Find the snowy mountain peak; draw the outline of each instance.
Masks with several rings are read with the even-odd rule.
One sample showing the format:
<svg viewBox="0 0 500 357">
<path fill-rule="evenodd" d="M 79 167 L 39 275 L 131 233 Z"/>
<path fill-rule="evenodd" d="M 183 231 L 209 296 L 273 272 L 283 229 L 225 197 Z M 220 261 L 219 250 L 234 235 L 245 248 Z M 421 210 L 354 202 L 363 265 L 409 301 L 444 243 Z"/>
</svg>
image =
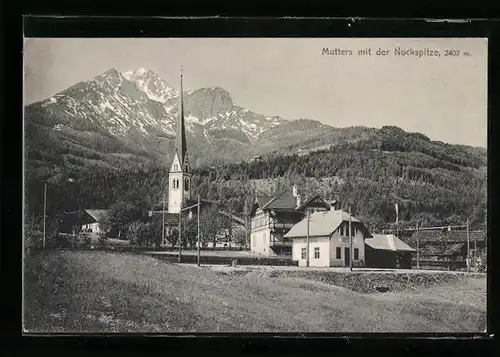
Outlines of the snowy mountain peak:
<svg viewBox="0 0 500 357">
<path fill-rule="evenodd" d="M 138 69 L 125 72 L 123 74 L 127 79 L 132 80 L 139 77 L 146 77 L 157 76 L 154 72 L 149 69 L 145 68 L 138 68 Z"/>
<path fill-rule="evenodd" d="M 89 80 L 77 84 L 33 106 L 33 111 L 42 110 L 51 121 L 52 126 L 56 132 L 71 130 L 87 131 L 92 130 L 109 135 L 140 149 L 148 151 L 147 147 L 156 142 L 165 145 L 174 136 L 180 110 L 180 90 L 169 86 L 167 82 L 154 72 L 146 68 L 142 68 L 122 73 L 113 68 L 100 74 Z M 207 87 L 184 92 L 184 111 L 187 133 L 190 139 L 201 145 L 205 143 L 217 145 L 226 141 L 246 145 L 255 143 L 263 133 L 287 121 L 278 117 L 269 117 L 253 112 L 249 109 L 234 105 L 230 93 L 222 87 Z M 166 151 L 166 146 L 160 150 L 152 149 L 155 155 Z"/>
<path fill-rule="evenodd" d="M 135 83 L 150 99 L 164 104 L 166 101 L 179 95 L 179 91 L 171 87 L 165 80 L 149 69 L 145 68 L 140 68 L 134 71 L 128 71 L 123 74 L 125 78 Z"/>
<path fill-rule="evenodd" d="M 117 78 L 122 76 L 122 74 L 117 70 L 113 68 L 103 72 L 94 78 Z"/>
<path fill-rule="evenodd" d="M 147 72 L 152 72 L 148 69 L 144 68 L 140 68 L 136 70 L 135 73 L 139 75 L 149 73 Z"/>
</svg>

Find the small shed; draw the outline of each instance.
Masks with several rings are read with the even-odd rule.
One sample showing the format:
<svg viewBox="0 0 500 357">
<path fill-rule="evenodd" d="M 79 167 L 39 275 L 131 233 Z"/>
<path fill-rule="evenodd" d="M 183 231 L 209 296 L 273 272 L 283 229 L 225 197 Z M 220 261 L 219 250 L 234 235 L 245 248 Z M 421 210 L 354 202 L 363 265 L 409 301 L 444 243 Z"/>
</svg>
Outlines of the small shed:
<svg viewBox="0 0 500 357">
<path fill-rule="evenodd" d="M 86 214 L 82 223 L 82 231 L 86 232 L 103 233 L 103 230 L 100 224 L 105 217 L 109 210 L 95 209 L 85 209 L 84 211 Z"/>
<path fill-rule="evenodd" d="M 393 234 L 373 234 L 373 238 L 365 239 L 365 249 L 366 267 L 387 268 L 411 269 L 411 263 L 412 253 L 416 251 Z"/>
</svg>

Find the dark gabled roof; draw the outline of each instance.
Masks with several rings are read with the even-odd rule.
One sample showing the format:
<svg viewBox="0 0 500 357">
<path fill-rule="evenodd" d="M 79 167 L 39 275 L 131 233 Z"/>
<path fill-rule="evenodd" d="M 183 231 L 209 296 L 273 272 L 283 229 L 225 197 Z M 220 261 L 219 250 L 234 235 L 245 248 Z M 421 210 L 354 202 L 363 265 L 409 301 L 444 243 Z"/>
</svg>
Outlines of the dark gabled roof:
<svg viewBox="0 0 500 357">
<path fill-rule="evenodd" d="M 257 209 L 257 208 L 261 208 L 273 197 L 268 195 L 262 194 L 255 196 L 255 200 L 254 203 L 253 203 L 249 214 L 252 216 L 254 215 Z"/>
<path fill-rule="evenodd" d="M 170 225 L 178 224 L 179 218 L 179 214 L 165 211 L 165 224 Z M 204 199 L 200 199 L 201 206 L 201 210 L 205 209 L 212 206 L 217 205 L 216 201 Z M 160 210 L 155 210 L 151 211 L 148 211 L 158 219 L 163 219 L 162 215 L 164 211 Z M 197 204 L 198 203 L 197 199 L 190 199 L 192 200 L 187 200 L 184 204 L 185 207 L 189 207 Z M 192 210 L 193 214 L 196 214 L 197 210 L 195 206 Z M 183 215 L 190 213 L 184 210 Z"/>
<path fill-rule="evenodd" d="M 178 224 L 179 220 L 179 215 L 176 213 L 170 213 L 166 212 L 164 213 L 165 223 L 167 225 L 173 225 Z M 156 220 L 163 220 L 162 211 L 151 211 L 154 216 L 155 221 Z"/>
<path fill-rule="evenodd" d="M 172 225 L 178 224 L 179 220 L 179 215 L 175 213 L 166 213 L 165 216 L 165 224 Z"/>
<path fill-rule="evenodd" d="M 464 243 L 454 243 L 446 245 L 445 244 L 439 245 L 424 245 L 419 248 L 419 254 L 422 256 L 444 255 L 451 256 L 455 255 L 459 255 L 464 247 L 465 247 Z"/>
<path fill-rule="evenodd" d="M 272 199 L 273 197 L 268 195 L 262 194 L 261 195 L 257 195 L 256 199 L 256 203 L 257 203 L 259 207 L 263 207 L 266 203 Z"/>
<path fill-rule="evenodd" d="M 264 211 L 268 210 L 289 211 L 302 211 L 309 205 L 315 201 L 318 200 L 320 204 L 326 208 L 330 208 L 332 206 L 319 196 L 319 194 L 314 195 L 304 199 L 299 207 L 297 207 L 297 199 L 293 194 L 293 186 L 285 189 L 280 192 L 274 196 L 271 196 L 263 194 L 257 195 L 256 199 L 251 211 L 252 216 L 255 212 L 257 208 L 259 208 Z"/>
<path fill-rule="evenodd" d="M 312 196 L 304 201 L 300 206 L 295 209 L 298 210 L 302 210 L 315 201 L 319 202 L 318 203 L 326 208 L 330 208 L 332 205 L 328 203 L 323 199 L 321 198 L 319 194 L 315 194 L 317 195 Z"/>
<path fill-rule="evenodd" d="M 418 238 L 420 242 L 467 242 L 467 231 L 449 231 L 423 230 L 418 232 Z M 486 240 L 487 236 L 487 231 L 469 231 L 469 241 L 479 241 Z M 405 240 L 409 243 L 416 243 L 417 239 L 417 232 L 415 232 Z"/>
<path fill-rule="evenodd" d="M 292 210 L 296 208 L 297 204 L 297 200 L 293 193 L 293 188 L 288 188 L 283 190 L 279 193 L 273 197 L 264 205 L 259 208 L 265 210 L 278 209 L 287 209 Z"/>
<path fill-rule="evenodd" d="M 102 220 L 106 215 L 108 211 L 109 210 L 95 209 L 85 209 L 84 211 L 97 222 L 101 222 Z"/>
<path fill-rule="evenodd" d="M 204 199 L 200 199 L 201 206 L 204 207 L 218 205 L 218 202 L 212 200 Z M 197 199 L 191 199 L 189 200 L 188 200 L 183 204 L 185 207 L 189 207 L 190 206 L 195 205 L 198 203 Z"/>
</svg>

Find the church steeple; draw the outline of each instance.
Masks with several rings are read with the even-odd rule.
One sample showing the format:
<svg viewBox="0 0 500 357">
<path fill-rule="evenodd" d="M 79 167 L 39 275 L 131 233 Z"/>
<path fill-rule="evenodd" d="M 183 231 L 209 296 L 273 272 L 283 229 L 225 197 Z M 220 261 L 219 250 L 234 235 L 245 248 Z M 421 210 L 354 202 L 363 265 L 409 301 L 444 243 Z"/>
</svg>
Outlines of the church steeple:
<svg viewBox="0 0 500 357">
<path fill-rule="evenodd" d="M 181 167 L 183 171 L 189 169 L 185 166 L 187 165 L 186 158 L 186 138 L 185 131 L 184 114 L 183 91 L 183 69 L 181 65 L 180 80 L 181 80 L 180 87 L 180 116 L 178 122 L 176 133 L 176 144 L 175 148 L 178 155 Z"/>
<path fill-rule="evenodd" d="M 190 185 L 191 176 L 189 166 L 188 156 L 186 146 L 186 140 L 184 118 L 183 87 L 182 79 L 183 75 L 181 66 L 181 82 L 180 105 L 180 116 L 178 122 L 176 133 L 176 139 L 175 154 L 169 172 L 168 201 L 168 212 L 173 213 L 179 213 L 185 202 L 191 199 L 191 183 Z"/>
</svg>

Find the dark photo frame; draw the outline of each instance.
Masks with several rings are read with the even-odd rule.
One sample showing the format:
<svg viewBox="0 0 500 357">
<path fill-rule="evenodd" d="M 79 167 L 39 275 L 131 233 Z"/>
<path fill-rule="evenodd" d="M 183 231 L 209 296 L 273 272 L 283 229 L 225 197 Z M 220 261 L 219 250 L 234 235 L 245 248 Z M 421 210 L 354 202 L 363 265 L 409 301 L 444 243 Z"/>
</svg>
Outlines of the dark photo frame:
<svg viewBox="0 0 500 357">
<path fill-rule="evenodd" d="M 498 115 L 498 105 L 495 100 L 499 93 L 498 74 L 500 31 L 499 22 L 492 20 L 432 21 L 424 19 L 328 18 L 253 18 L 231 17 L 159 17 L 25 16 L 22 20 L 22 31 L 13 49 L 12 67 L 17 75 L 10 80 L 17 85 L 18 100 L 6 101 L 12 115 L 12 120 L 4 125 L 3 153 L 12 152 L 12 148 L 20 149 L 16 155 L 4 155 L 2 168 L 11 168 L 2 172 L 2 181 L 10 188 L 2 194 L 2 212 L 5 222 L 15 222 L 16 227 L 22 227 L 23 167 L 23 141 L 12 144 L 13 138 L 10 133 L 16 133 L 18 139 L 23 137 L 22 119 L 23 67 L 21 52 L 24 37 L 50 38 L 57 37 L 129 38 L 174 37 L 184 38 L 195 37 L 304 37 L 412 38 L 419 37 L 432 38 L 477 37 L 488 39 L 488 163 L 487 167 L 488 211 L 487 237 L 495 236 L 495 188 L 494 182 L 496 163 L 493 155 L 494 149 L 495 119 Z M 8 340 L 21 342 L 12 347 L 12 351 L 71 350 L 90 350 L 100 348 L 115 352 L 131 352 L 134 346 L 143 352 L 149 349 L 165 353 L 165 348 L 185 353 L 188 349 L 209 350 L 232 350 L 250 352 L 314 352 L 359 354 L 379 350 L 384 353 L 417 355 L 468 354 L 480 355 L 491 353 L 497 326 L 492 316 L 497 312 L 494 302 L 494 239 L 487 239 L 488 254 L 487 287 L 487 330 L 482 333 L 404 333 L 400 334 L 358 333 L 351 334 L 345 333 L 203 333 L 186 335 L 182 333 L 82 334 L 53 333 L 42 335 L 23 335 L 21 322 L 23 297 L 19 280 L 22 276 L 21 255 L 6 252 L 22 252 L 22 231 L 3 224 L 2 244 L 3 260 L 2 276 L 6 275 L 11 286 L 16 287 L 6 298 L 8 308 L 4 316 L 11 321 L 8 328 L 4 327 Z M 193 199 L 193 207 L 198 203 Z M 4 239 L 8 234 L 12 239 Z M 11 137 L 8 141 L 5 133 Z"/>
</svg>

